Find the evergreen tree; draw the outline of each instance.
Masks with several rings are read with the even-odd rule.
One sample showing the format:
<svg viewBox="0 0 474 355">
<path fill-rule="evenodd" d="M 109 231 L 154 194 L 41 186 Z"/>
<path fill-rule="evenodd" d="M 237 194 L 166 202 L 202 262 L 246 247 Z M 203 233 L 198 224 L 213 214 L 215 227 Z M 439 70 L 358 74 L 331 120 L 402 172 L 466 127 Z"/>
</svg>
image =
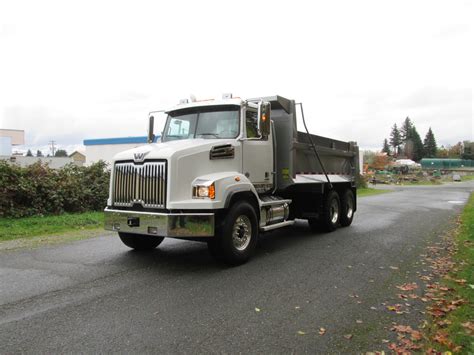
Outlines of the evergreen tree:
<svg viewBox="0 0 474 355">
<path fill-rule="evenodd" d="M 418 162 L 423 158 L 424 154 L 424 150 L 422 141 L 420 136 L 417 131 L 415 126 L 414 125 L 410 131 L 411 139 L 413 143 L 413 155 L 412 160 Z"/>
<path fill-rule="evenodd" d="M 39 157 L 43 157 L 43 152 L 42 154 L 41 150 L 37 150 L 36 156 Z"/>
<path fill-rule="evenodd" d="M 462 155 L 461 153 L 461 158 L 463 159 L 467 159 L 474 160 L 474 142 L 468 141 L 464 141 L 463 143 L 464 149 Z"/>
<path fill-rule="evenodd" d="M 388 142 L 388 141 L 385 137 L 383 144 L 382 152 L 388 154 L 386 155 L 390 155 L 390 148 Z"/>
<path fill-rule="evenodd" d="M 436 157 L 437 147 L 435 138 L 433 133 L 431 127 L 430 127 L 426 135 L 423 143 L 424 151 L 424 156 L 429 158 L 433 158 Z"/>
<path fill-rule="evenodd" d="M 397 156 L 398 154 L 398 148 L 401 144 L 402 143 L 399 130 L 398 129 L 396 123 L 395 123 L 392 128 L 392 130 L 390 136 L 390 144 L 394 149 L 394 155 Z"/>
<path fill-rule="evenodd" d="M 26 156 L 30 157 L 34 156 L 33 155 L 30 149 L 29 148 L 26 154 Z"/>
<path fill-rule="evenodd" d="M 409 117 L 407 116 L 402 125 L 400 129 L 400 137 L 403 143 L 406 143 L 406 140 L 410 138 L 409 137 L 411 130 L 413 126 L 413 123 Z"/>
</svg>

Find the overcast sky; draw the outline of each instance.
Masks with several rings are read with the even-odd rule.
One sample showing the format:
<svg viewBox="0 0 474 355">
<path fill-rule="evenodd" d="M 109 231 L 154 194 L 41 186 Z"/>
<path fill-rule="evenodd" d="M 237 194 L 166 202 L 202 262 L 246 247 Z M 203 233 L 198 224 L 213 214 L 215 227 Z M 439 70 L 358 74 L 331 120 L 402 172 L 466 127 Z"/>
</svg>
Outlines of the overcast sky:
<svg viewBox="0 0 474 355">
<path fill-rule="evenodd" d="M 356 140 L 362 148 L 380 149 L 384 138 L 389 136 L 391 126 L 410 116 L 423 139 L 431 125 L 439 145 L 473 139 L 473 37 L 472 23 L 474 16 L 472 1 L 283 1 L 83 1 L 12 1 L 0 1 L 0 128 L 25 129 L 28 148 L 45 147 L 50 139 L 69 149 L 79 146 L 84 139 L 145 135 L 148 111 L 171 107 L 182 98 L 193 94 L 199 99 L 219 96 L 225 91 L 244 98 L 277 94 L 303 102 L 309 128 L 312 133 L 345 140 Z"/>
</svg>

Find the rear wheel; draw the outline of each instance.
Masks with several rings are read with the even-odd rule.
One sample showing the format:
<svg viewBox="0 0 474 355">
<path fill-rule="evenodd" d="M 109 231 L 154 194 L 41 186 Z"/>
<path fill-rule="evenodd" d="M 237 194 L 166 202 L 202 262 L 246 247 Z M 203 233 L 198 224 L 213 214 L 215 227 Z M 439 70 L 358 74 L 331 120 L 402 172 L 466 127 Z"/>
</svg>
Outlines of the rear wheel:
<svg viewBox="0 0 474 355">
<path fill-rule="evenodd" d="M 138 250 L 151 250 L 156 248 L 163 241 L 164 237 L 151 236 L 138 234 L 119 232 L 119 236 L 122 242 L 127 246 L 133 249 Z"/>
<path fill-rule="evenodd" d="M 334 191 L 329 192 L 324 201 L 323 210 L 319 218 L 315 219 L 309 219 L 308 222 L 312 230 L 317 231 L 331 232 L 335 230 L 339 224 L 340 214 L 340 200 L 338 194 Z"/>
<path fill-rule="evenodd" d="M 223 224 L 216 229 L 216 235 L 213 239 L 208 241 L 208 245 L 211 255 L 217 259 L 232 265 L 237 265 L 245 263 L 251 257 L 255 250 L 257 241 L 258 231 L 257 218 L 254 208 L 249 203 L 242 201 L 235 204 L 231 207 L 224 219 Z"/>
<path fill-rule="evenodd" d="M 341 226 L 345 227 L 351 225 L 354 216 L 355 206 L 355 199 L 352 190 L 347 189 L 341 197 L 341 213 L 340 222 Z"/>
</svg>

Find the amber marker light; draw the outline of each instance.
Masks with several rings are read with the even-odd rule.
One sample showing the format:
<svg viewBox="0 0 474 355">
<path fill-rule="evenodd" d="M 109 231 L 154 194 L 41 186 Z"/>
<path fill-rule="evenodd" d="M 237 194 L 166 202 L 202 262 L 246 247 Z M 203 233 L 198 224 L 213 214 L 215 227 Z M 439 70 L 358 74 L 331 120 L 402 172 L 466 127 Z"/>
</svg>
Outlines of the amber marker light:
<svg viewBox="0 0 474 355">
<path fill-rule="evenodd" d="M 209 186 L 209 198 L 211 199 L 215 199 L 215 188 L 214 184 L 213 184 Z"/>
</svg>

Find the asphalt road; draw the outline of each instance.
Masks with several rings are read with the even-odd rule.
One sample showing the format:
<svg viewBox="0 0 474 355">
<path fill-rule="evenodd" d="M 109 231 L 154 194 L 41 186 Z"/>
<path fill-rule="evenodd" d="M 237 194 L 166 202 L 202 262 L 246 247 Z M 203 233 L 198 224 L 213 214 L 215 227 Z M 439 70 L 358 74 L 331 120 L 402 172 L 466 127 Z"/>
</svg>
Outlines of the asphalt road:
<svg viewBox="0 0 474 355">
<path fill-rule="evenodd" d="M 392 193 L 362 198 L 353 225 L 329 234 L 312 234 L 303 221 L 295 227 L 273 232 L 261 238 L 257 254 L 250 262 L 240 267 L 229 268 L 212 261 L 205 244 L 167 239 L 156 251 L 145 253 L 130 251 L 115 237 L 110 235 L 63 245 L 0 253 L 0 353 L 126 352 L 193 353 L 257 353 L 352 352 L 382 349 L 381 339 L 391 335 L 388 329 L 397 315 L 390 314 L 382 303 L 395 299 L 395 285 L 412 280 L 421 267 L 420 255 L 428 243 L 435 243 L 450 225 L 474 189 L 474 181 L 435 187 L 416 187 L 398 188 Z M 421 316 L 415 306 L 414 311 L 405 317 L 407 322 L 418 322 Z M 317 334 L 321 326 L 327 330 L 324 335 Z M 348 334 L 354 335 L 350 341 L 343 336 Z"/>
</svg>

